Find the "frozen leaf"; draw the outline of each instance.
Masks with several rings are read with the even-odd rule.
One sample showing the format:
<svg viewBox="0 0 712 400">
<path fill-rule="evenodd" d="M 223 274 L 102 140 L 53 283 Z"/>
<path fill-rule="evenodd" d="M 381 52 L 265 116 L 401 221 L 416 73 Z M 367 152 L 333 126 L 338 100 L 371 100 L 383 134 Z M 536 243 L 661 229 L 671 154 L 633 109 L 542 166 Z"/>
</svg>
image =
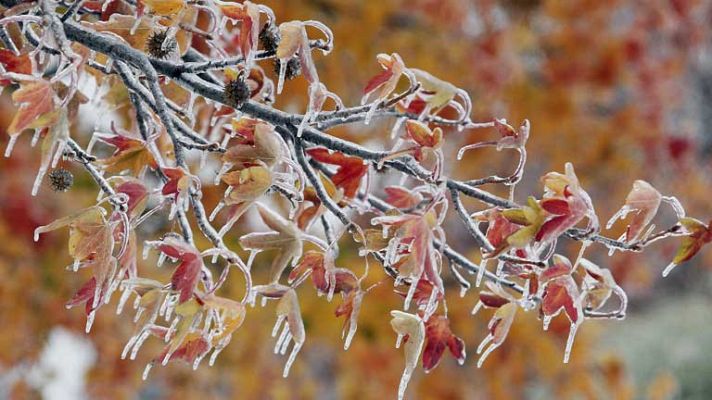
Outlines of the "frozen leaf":
<svg viewBox="0 0 712 400">
<path fill-rule="evenodd" d="M 347 294 L 359 287 L 359 283 L 357 278 L 354 273 L 349 270 L 335 266 L 334 256 L 328 252 L 307 251 L 304 255 L 301 261 L 295 267 L 289 275 L 288 281 L 290 284 L 295 281 L 302 281 L 306 274 L 310 274 L 314 285 L 320 294 L 328 294 L 329 301 L 337 293 Z"/>
<path fill-rule="evenodd" d="M 391 311 L 391 325 L 393 329 L 398 335 L 396 347 L 400 347 L 401 342 L 406 338 L 404 347 L 405 357 L 405 368 L 400 383 L 398 393 L 398 398 L 403 400 L 407 386 L 416 367 L 422 350 L 425 338 L 425 326 L 421 318 L 415 315 L 396 310 Z"/>
<path fill-rule="evenodd" d="M 515 317 L 518 306 L 514 303 L 509 302 L 499 307 L 489 322 L 488 327 L 489 333 L 478 347 L 477 354 L 481 354 L 476 367 L 480 368 L 489 355 L 505 341 Z"/>
<path fill-rule="evenodd" d="M 243 143 L 230 147 L 223 156 L 223 161 L 230 166 L 234 166 L 240 168 L 256 164 L 260 162 L 267 167 L 273 166 L 281 161 L 285 160 L 284 143 L 278 133 L 276 133 L 272 125 L 247 119 L 240 119 L 233 122 L 233 129 L 244 138 Z"/>
<path fill-rule="evenodd" d="M 545 194 L 540 206 L 549 213 L 549 217 L 536 234 L 536 241 L 545 244 L 551 243 L 567 230 L 575 226 L 584 218 L 588 218 L 588 231 L 598 231 L 598 220 L 589 195 L 581 188 L 571 163 L 566 163 L 565 174 L 551 172 L 542 177 L 545 188 Z"/>
<path fill-rule="evenodd" d="M 662 195 L 651 185 L 647 182 L 642 180 L 636 180 L 626 199 L 624 206 L 608 221 L 607 228 L 610 229 L 615 221 L 619 219 L 624 219 L 630 213 L 634 213 L 632 218 L 625 232 L 620 239 L 628 243 L 634 242 L 642 238 L 652 220 L 656 215 L 662 200 Z"/>
<path fill-rule="evenodd" d="M 147 7 L 150 10 L 154 13 L 161 16 L 172 16 L 177 14 L 186 6 L 185 0 L 141 0 Z"/>
<path fill-rule="evenodd" d="M 455 357 L 460 365 L 464 364 L 466 356 L 464 341 L 451 332 L 449 320 L 446 316 L 437 315 L 433 315 L 425 322 L 425 331 L 426 341 L 425 348 L 423 352 L 423 369 L 427 373 L 438 365 L 446 347 L 450 350 L 451 354 Z"/>
<path fill-rule="evenodd" d="M 673 261 L 666 267 L 662 273 L 665 278 L 677 265 L 689 260 L 697 254 L 703 246 L 712 241 L 712 229 L 707 225 L 693 218 L 686 217 L 679 220 L 679 224 L 681 225 L 686 236 L 683 237 L 681 245 L 678 249 Z"/>
<path fill-rule="evenodd" d="M 133 175 L 137 176 L 148 167 L 155 169 L 158 167 L 157 163 L 146 142 L 137 138 L 130 137 L 128 132 L 122 132 L 116 129 L 112 125 L 112 130 L 116 133 L 112 136 L 95 135 L 96 138 L 112 146 L 116 149 L 110 157 L 98 161 L 105 171 L 112 173 L 118 173 L 129 169 Z"/>
<path fill-rule="evenodd" d="M 424 200 L 421 194 L 417 192 L 412 192 L 404 187 L 394 186 L 390 186 L 385 188 L 384 187 L 385 196 L 384 201 L 396 208 L 405 209 L 412 209 L 419 205 Z"/>
<path fill-rule="evenodd" d="M 563 311 L 566 315 L 571 323 L 570 329 L 564 356 L 564 363 L 568 363 L 573 343 L 578 327 L 583 321 L 582 298 L 576 283 L 570 273 L 564 272 L 566 270 L 571 271 L 570 263 L 563 257 L 558 257 L 555 262 L 559 262 L 559 265 L 555 264 L 555 271 L 549 274 L 548 279 L 542 279 L 543 291 L 541 298 L 541 312 L 543 316 L 544 329 L 546 330 L 551 320 Z"/>
<path fill-rule="evenodd" d="M 318 147 L 307 150 L 307 153 L 316 161 L 332 165 L 338 166 L 337 171 L 331 178 L 335 186 L 344 190 L 344 196 L 348 198 L 354 198 L 356 195 L 361 184 L 361 181 L 368 171 L 368 167 L 361 158 L 353 156 L 348 156 L 342 153 L 336 152 L 332 152 L 325 148 Z"/>
<path fill-rule="evenodd" d="M 421 92 L 425 101 L 425 106 L 421 114 L 436 114 L 445 107 L 450 106 L 455 107 L 460 115 L 460 120 L 468 119 L 471 112 L 471 100 L 467 93 L 451 84 L 440 79 L 423 70 L 417 69 L 411 69 L 411 70 L 417 81 L 421 86 Z M 461 97 L 462 104 L 455 102 L 456 97 Z"/>
<path fill-rule="evenodd" d="M 30 56 L 25 53 L 18 55 L 8 49 L 0 49 L 0 62 L 7 72 L 12 72 L 29 76 L 32 75 L 32 64 Z"/>
<path fill-rule="evenodd" d="M 619 287 L 610 271 L 600 267 L 587 259 L 583 258 L 578 262 L 584 269 L 586 273 L 583 282 L 583 286 L 586 298 L 585 308 L 591 310 L 597 310 L 604 306 L 614 292 L 619 297 L 620 303 L 619 311 L 616 316 L 621 318 L 625 315 L 625 311 L 627 307 L 627 297 L 624 291 Z"/>
<path fill-rule="evenodd" d="M 290 262 L 296 263 L 302 255 L 303 245 L 302 233 L 294 223 L 285 219 L 270 209 L 259 203 L 257 203 L 259 213 L 263 221 L 272 231 L 268 232 L 257 232 L 244 235 L 240 238 L 240 243 L 243 248 L 250 251 L 257 252 L 268 250 L 277 250 L 278 254 L 273 260 L 270 274 L 271 278 L 271 282 L 276 283 Z"/>
<path fill-rule="evenodd" d="M 355 334 L 357 329 L 357 325 L 358 317 L 365 292 L 364 292 L 359 289 L 348 291 L 344 296 L 343 301 L 335 311 L 335 316 L 339 317 L 343 316 L 345 318 L 342 333 L 342 337 L 344 340 L 344 350 L 348 350 Z"/>
<path fill-rule="evenodd" d="M 395 235 L 389 242 L 385 256 L 387 264 L 392 264 L 398 271 L 399 277 L 412 280 L 416 282 L 422 278 L 428 280 L 440 294 L 444 292 L 443 284 L 440 275 L 442 260 L 441 254 L 434 248 L 433 242 L 435 231 L 439 229 L 440 218 L 432 206 L 422 214 L 403 214 L 389 215 L 373 218 L 371 222 L 375 225 L 381 225 L 385 230 L 395 228 Z M 404 308 L 407 309 L 416 291 L 417 285 L 411 285 L 404 303 Z M 402 245 L 406 245 L 409 250 L 405 251 L 398 250 Z"/>
<path fill-rule="evenodd" d="M 398 83 L 406 68 L 400 56 L 396 52 L 390 55 L 381 53 L 377 55 L 377 60 L 383 69 L 383 71 L 371 78 L 368 82 L 364 90 L 364 95 L 361 101 L 362 104 L 377 102 L 384 100 L 394 92 Z"/>
<path fill-rule="evenodd" d="M 93 267 L 94 287 L 94 293 L 90 309 L 93 310 L 105 302 L 103 296 L 110 295 L 110 290 L 114 285 L 116 269 L 116 260 L 113 254 L 114 246 L 114 228 L 116 223 L 109 222 L 105 217 L 105 210 L 98 206 L 94 206 L 57 220 L 47 225 L 38 227 L 35 231 L 35 240 L 38 240 L 40 234 L 69 226 L 69 254 L 74 260 L 74 270 L 76 271 L 82 264 L 88 267 Z M 88 332 L 93 321 L 93 313 L 87 321 L 87 330 Z"/>
<path fill-rule="evenodd" d="M 295 343 L 285 365 L 283 376 L 287 377 L 290 369 L 305 340 L 305 330 L 296 293 L 293 289 L 289 289 L 281 298 L 277 306 L 277 319 L 271 335 L 275 337 L 280 330 L 283 321 L 284 325 L 278 338 L 274 350 L 275 354 L 285 354 L 291 342 Z"/>
<path fill-rule="evenodd" d="M 194 291 L 199 280 L 201 272 L 204 266 L 200 252 L 190 244 L 175 236 L 167 236 L 162 241 L 147 242 L 147 245 L 158 248 L 161 252 L 172 259 L 177 259 L 179 263 L 171 278 L 171 287 L 180 293 L 179 298 L 179 303 L 184 303 L 190 300 L 193 296 Z"/>
<path fill-rule="evenodd" d="M 13 101 L 19 108 L 7 129 L 10 139 L 5 155 L 7 157 L 10 153 L 18 135 L 26 129 L 40 129 L 48 127 L 56 123 L 59 119 L 59 112 L 56 107 L 55 102 L 55 92 L 50 81 L 40 80 L 38 81 L 21 83 L 20 88 L 11 94 Z"/>
</svg>

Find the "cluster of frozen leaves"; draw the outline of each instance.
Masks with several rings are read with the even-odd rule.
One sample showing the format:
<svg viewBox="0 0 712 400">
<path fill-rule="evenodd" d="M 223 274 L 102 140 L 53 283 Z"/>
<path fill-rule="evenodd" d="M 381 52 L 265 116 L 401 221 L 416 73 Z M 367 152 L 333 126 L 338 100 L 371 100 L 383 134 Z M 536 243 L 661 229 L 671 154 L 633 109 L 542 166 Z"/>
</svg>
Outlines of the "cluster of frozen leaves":
<svg viewBox="0 0 712 400">
<path fill-rule="evenodd" d="M 370 259 L 378 260 L 393 279 L 396 295 L 403 297 L 403 308 L 391 311 L 391 324 L 405 351 L 405 365 L 398 396 L 402 397 L 420 358 L 426 373 L 437 366 L 447 349 L 460 364 L 466 362 L 465 342 L 450 329 L 442 267 L 447 258 L 463 292 L 471 286 L 459 271 L 474 273 L 477 288 L 487 279 L 473 313 L 483 307 L 495 309 L 486 336 L 477 349 L 479 366 L 504 342 L 518 312 L 538 311 L 545 329 L 562 312 L 571 324 L 563 362 L 569 359 L 576 331 L 586 318 L 623 318 L 628 300 L 609 270 L 583 256 L 589 245 L 600 242 L 611 250 L 639 251 L 652 242 L 671 236 L 682 236 L 682 245 L 663 275 L 694 256 L 712 237 L 712 226 L 687 216 L 675 198 L 662 195 L 646 181 L 636 181 L 621 210 L 609 220 L 608 230 L 620 219 L 633 215 L 618 241 L 600 235 L 599 219 L 571 164 L 566 164 L 564 173 L 552 172 L 542 176 L 543 194 L 518 205 L 512 201 L 526 162 L 530 123 L 526 120 L 516 129 L 503 119 L 477 124 L 470 120 L 472 105 L 467 92 L 420 69 L 408 67 L 397 53 L 377 55 L 381 71 L 366 83 L 360 105 L 348 107 L 319 80 L 312 52 L 317 49 L 328 55 L 334 42 L 330 29 L 317 21 L 278 22 L 270 7 L 249 2 L 163 0 L 127 1 L 84 1 L 61 20 L 53 2 L 42 0 L 42 7 L 17 5 L 0 23 L 0 27 L 21 25 L 27 37 L 39 36 L 51 45 L 35 47 L 17 31 L 0 49 L 0 86 L 16 86 L 12 97 L 18 109 L 9 127 L 8 157 L 21 133 L 34 130 L 33 145 L 43 137 L 39 172 L 32 190 L 37 194 L 46 171 L 69 159 L 83 164 L 104 192 L 95 205 L 36 229 L 36 235 L 68 226 L 72 270 L 91 269 L 91 276 L 67 303 L 68 308 L 84 304 L 89 332 L 98 309 L 110 302 L 114 292 L 121 291 L 118 312 L 133 298 L 135 329 L 121 356 L 134 359 L 145 341 L 154 336 L 166 344 L 147 366 L 144 379 L 154 365 L 181 359 L 196 368 L 208 354 L 211 365 L 246 318 L 246 306 L 275 300 L 274 354 L 288 355 L 283 372 L 286 376 L 307 338 L 299 304 L 300 286 L 308 281 L 329 302 L 340 299 L 334 315 L 343 319 L 344 349 L 348 349 L 356 334 L 359 311 L 372 286 L 366 287 Z M 520 157 L 509 177 L 493 175 L 454 184 L 445 175 L 444 142 L 447 135 L 474 128 L 492 128 L 498 139 L 469 144 L 459 149 L 458 159 L 468 150 L 492 147 L 517 152 Z M 93 132 L 86 151 L 69 135 L 80 105 L 89 100 L 78 87 L 79 79 L 91 75 L 100 89 L 94 100 L 109 109 L 132 104 L 131 123 L 122 129 L 112 122 L 110 132 Z M 177 231 L 143 242 L 145 259 L 151 249 L 157 250 L 159 267 L 169 258 L 174 264 L 169 283 L 139 276 L 137 226 L 157 213 L 177 222 Z M 320 131 L 347 122 L 364 122 L 394 116 L 391 150 L 374 152 Z M 443 223 L 454 207 L 481 249 L 483 259 L 478 267 L 449 248 Z M 302 73 L 308 84 L 308 100 L 303 114 L 288 114 L 270 107 L 286 81 Z M 265 228 L 236 237 L 246 261 L 222 242 L 251 208 L 259 216 Z M 201 201 L 204 166 L 215 166 L 215 183 L 225 193 L 208 218 Z M 147 50 L 152 61 L 175 68 L 156 79 L 120 56 L 132 49 Z M 351 244 L 357 241 L 364 265 L 363 274 L 338 266 L 340 245 Z M 375 196 L 371 173 L 394 167 L 403 172 L 401 184 L 382 188 L 383 201 Z M 243 272 L 246 289 L 241 301 L 218 296 L 233 267 Z M 86 29 L 114 46 L 96 50 L 88 43 L 71 43 L 61 28 Z M 671 228 L 656 232 L 653 222 L 662 204 L 670 204 L 678 220 Z M 253 283 L 252 270 L 258 253 L 271 254 L 268 281 Z M 580 240 L 581 250 L 572 260 L 556 252 L 560 238 Z M 213 246 L 202 251 L 196 247 L 188 214 L 192 207 L 195 223 Z M 489 207 L 469 215 L 458 197 L 462 194 L 478 198 Z M 485 184 L 504 184 L 510 188 L 510 200 L 495 197 L 478 188 Z M 182 154 L 191 149 L 202 151 L 199 165 L 187 162 Z M 276 85 L 259 63 L 272 60 L 277 71 Z M 224 82 L 221 98 L 197 94 L 208 92 Z M 219 258 L 225 262 L 217 280 L 212 273 Z M 114 149 L 92 155 L 96 142 Z M 309 38 L 313 29 L 322 33 L 322 39 Z M 330 99 L 336 110 L 323 109 Z M 197 24 L 202 12 L 208 24 Z M 198 88 L 190 83 L 203 78 Z"/>
</svg>

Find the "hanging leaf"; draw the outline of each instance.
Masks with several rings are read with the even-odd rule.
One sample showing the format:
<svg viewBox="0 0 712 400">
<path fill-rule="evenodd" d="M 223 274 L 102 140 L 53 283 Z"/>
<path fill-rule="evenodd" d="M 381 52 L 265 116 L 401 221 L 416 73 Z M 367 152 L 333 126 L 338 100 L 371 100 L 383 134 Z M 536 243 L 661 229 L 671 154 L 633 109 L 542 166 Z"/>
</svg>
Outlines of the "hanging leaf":
<svg viewBox="0 0 712 400">
<path fill-rule="evenodd" d="M 707 225 L 693 218 L 686 217 L 679 220 L 679 224 L 683 227 L 683 231 L 687 234 L 683 238 L 680 246 L 673 260 L 664 270 L 662 274 L 665 278 L 677 265 L 689 260 L 697 254 L 703 246 L 712 241 L 712 229 Z"/>
<path fill-rule="evenodd" d="M 400 347 L 401 341 L 405 342 L 404 348 L 405 356 L 405 368 L 400 383 L 398 393 L 398 398 L 403 399 L 408 384 L 417 365 L 423 346 L 425 338 L 425 327 L 421 318 L 415 315 L 396 310 L 391 311 L 391 325 L 394 331 L 399 335 L 396 344 L 396 348 Z"/>
<path fill-rule="evenodd" d="M 426 341 L 425 348 L 423 352 L 423 367 L 425 372 L 428 373 L 438 365 L 446 347 L 450 350 L 451 354 L 455 357 L 460 365 L 464 364 L 466 356 L 464 341 L 452 333 L 449 321 L 446 316 L 438 315 L 433 315 L 425 322 L 425 333 Z"/>
</svg>

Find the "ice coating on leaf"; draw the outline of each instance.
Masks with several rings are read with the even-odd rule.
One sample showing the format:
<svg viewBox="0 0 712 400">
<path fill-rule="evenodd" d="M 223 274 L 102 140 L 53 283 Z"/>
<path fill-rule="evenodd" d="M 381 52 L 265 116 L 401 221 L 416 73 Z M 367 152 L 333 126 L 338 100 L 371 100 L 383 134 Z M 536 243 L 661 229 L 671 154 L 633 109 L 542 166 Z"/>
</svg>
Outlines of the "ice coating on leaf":
<svg viewBox="0 0 712 400">
<path fill-rule="evenodd" d="M 513 303 L 507 303 L 498 308 L 488 325 L 489 334 L 483 340 L 477 348 L 477 354 L 481 354 L 476 366 L 480 368 L 489 355 L 505 341 L 515 317 L 517 309 L 517 305 Z"/>
<path fill-rule="evenodd" d="M 405 368 L 399 385 L 398 398 L 403 400 L 407 386 L 416 367 L 422 350 L 425 339 L 425 326 L 421 318 L 415 315 L 396 310 L 391 311 L 391 325 L 393 329 L 398 335 L 398 339 L 396 347 L 400 347 L 401 339 L 405 336 L 409 337 L 404 346 L 405 358 Z"/>
<path fill-rule="evenodd" d="M 304 235 L 293 222 L 287 220 L 262 204 L 256 203 L 260 215 L 263 221 L 272 231 L 264 232 L 256 232 L 247 234 L 240 237 L 240 244 L 244 249 L 258 252 L 268 250 L 277 250 L 277 256 L 273 259 L 270 275 L 273 283 L 277 283 L 283 272 L 291 262 L 296 263 L 302 255 Z"/>
<path fill-rule="evenodd" d="M 450 328 L 450 324 L 448 318 L 442 315 L 432 315 L 425 323 L 425 327 L 426 343 L 423 352 L 423 370 L 427 373 L 433 369 L 438 365 L 446 347 L 457 360 L 460 365 L 464 364 L 466 356 L 465 345 L 463 340 L 453 334 Z"/>
<path fill-rule="evenodd" d="M 294 290 L 290 288 L 281 298 L 277 306 L 277 319 L 272 334 L 274 338 L 284 322 L 282 332 L 275 344 L 275 354 L 285 354 L 291 342 L 294 343 L 292 350 L 285 364 L 283 376 L 287 377 L 290 369 L 305 340 L 305 331 L 297 296 Z"/>
<path fill-rule="evenodd" d="M 662 195 L 651 185 L 647 182 L 642 180 L 636 180 L 631 190 L 627 196 L 624 205 L 607 223 L 606 228 L 609 230 L 618 219 L 625 219 L 629 213 L 634 213 L 633 217 L 630 222 L 626 230 L 623 234 L 620 239 L 628 243 L 641 239 L 647 228 L 657 213 L 662 200 Z"/>
<path fill-rule="evenodd" d="M 704 245 L 712 242 L 712 230 L 710 227 L 712 223 L 706 225 L 702 222 L 693 218 L 685 217 L 678 222 L 682 227 L 685 234 L 673 260 L 662 272 L 664 278 L 678 265 L 689 260 L 697 254 Z"/>
</svg>

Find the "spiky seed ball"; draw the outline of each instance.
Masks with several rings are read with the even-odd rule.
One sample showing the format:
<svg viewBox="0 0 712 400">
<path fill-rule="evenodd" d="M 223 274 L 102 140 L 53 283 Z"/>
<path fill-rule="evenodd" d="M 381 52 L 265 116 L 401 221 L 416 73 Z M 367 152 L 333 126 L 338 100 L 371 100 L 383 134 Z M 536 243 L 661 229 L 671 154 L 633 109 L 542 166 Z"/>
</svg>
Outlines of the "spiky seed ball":
<svg viewBox="0 0 712 400">
<path fill-rule="evenodd" d="M 175 38 L 171 37 L 166 42 L 167 34 L 167 30 L 162 31 L 154 31 L 147 40 L 146 45 L 146 50 L 148 54 L 155 58 L 164 59 L 168 58 L 171 54 L 177 50 L 177 42 Z"/>
<path fill-rule="evenodd" d="M 269 51 L 276 51 L 280 40 L 279 30 L 274 24 L 266 23 L 263 27 L 259 34 L 259 40 L 264 50 Z"/>
<path fill-rule="evenodd" d="M 251 91 L 244 78 L 244 76 L 240 75 L 236 79 L 228 81 L 224 89 L 224 98 L 227 104 L 234 108 L 240 108 L 251 96 Z"/>
<path fill-rule="evenodd" d="M 287 62 L 285 75 L 286 79 L 291 80 L 295 78 L 301 74 L 301 63 L 298 57 L 293 57 Z M 275 58 L 274 70 L 275 74 L 279 75 L 281 70 L 281 60 Z"/>
<path fill-rule="evenodd" d="M 71 172 L 63 168 L 57 168 L 50 172 L 48 176 L 50 185 L 53 190 L 57 192 L 65 192 L 72 186 L 74 178 Z"/>
</svg>

